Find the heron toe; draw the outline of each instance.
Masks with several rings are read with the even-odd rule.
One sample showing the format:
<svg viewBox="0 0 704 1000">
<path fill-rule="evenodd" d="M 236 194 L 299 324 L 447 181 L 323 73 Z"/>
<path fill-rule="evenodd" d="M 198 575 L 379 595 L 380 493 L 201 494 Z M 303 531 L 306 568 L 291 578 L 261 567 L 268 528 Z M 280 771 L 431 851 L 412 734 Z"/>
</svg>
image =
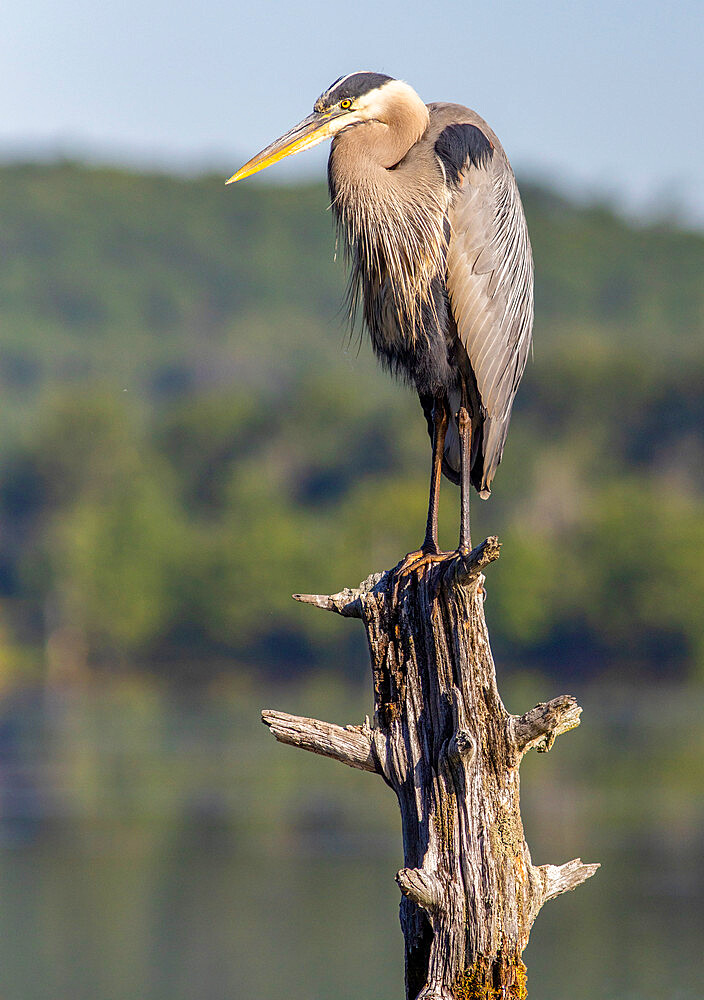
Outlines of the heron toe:
<svg viewBox="0 0 704 1000">
<path fill-rule="evenodd" d="M 393 571 L 392 601 L 396 603 L 402 580 L 413 573 L 417 573 L 419 579 L 435 564 L 454 558 L 457 553 L 440 551 L 432 551 L 422 548 L 407 554 Z"/>
</svg>

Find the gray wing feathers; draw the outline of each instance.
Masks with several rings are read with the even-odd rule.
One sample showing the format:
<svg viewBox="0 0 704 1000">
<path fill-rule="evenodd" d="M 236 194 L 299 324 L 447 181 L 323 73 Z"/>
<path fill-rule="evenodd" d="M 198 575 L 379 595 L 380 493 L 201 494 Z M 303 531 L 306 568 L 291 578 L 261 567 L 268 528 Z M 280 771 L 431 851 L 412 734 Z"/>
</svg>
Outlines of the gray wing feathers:
<svg viewBox="0 0 704 1000">
<path fill-rule="evenodd" d="M 514 396 L 525 367 L 531 340 L 533 316 L 533 269 L 531 249 L 521 202 L 514 176 L 505 158 L 496 150 L 491 162 L 485 167 L 467 166 L 449 211 L 451 232 L 447 258 L 447 284 L 458 334 L 466 350 L 475 376 L 483 410 L 484 422 L 482 449 L 484 458 L 480 493 L 487 495 L 504 447 Z"/>
</svg>

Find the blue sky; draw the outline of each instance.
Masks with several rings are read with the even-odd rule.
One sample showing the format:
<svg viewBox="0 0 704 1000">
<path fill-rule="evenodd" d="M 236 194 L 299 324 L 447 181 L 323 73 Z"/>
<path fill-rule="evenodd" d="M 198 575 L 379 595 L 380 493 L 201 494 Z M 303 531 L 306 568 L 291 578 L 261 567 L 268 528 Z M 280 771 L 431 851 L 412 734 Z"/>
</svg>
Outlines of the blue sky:
<svg viewBox="0 0 704 1000">
<path fill-rule="evenodd" d="M 101 0 L 4 0 L 0 17 L 0 155 L 57 152 L 181 171 L 213 166 L 228 175 L 257 150 L 309 112 L 316 95 L 337 76 L 358 69 L 378 70 L 408 80 L 426 100 L 452 100 L 474 107 L 496 129 L 518 172 L 545 178 L 569 190 L 603 194 L 628 210 L 677 210 L 689 223 L 704 226 L 704 131 L 702 123 L 704 3 L 608 2 L 456 2 L 432 5 L 411 0 L 244 4 L 219 0 Z M 315 150 L 267 172 L 269 179 L 322 174 L 326 151 Z"/>
</svg>

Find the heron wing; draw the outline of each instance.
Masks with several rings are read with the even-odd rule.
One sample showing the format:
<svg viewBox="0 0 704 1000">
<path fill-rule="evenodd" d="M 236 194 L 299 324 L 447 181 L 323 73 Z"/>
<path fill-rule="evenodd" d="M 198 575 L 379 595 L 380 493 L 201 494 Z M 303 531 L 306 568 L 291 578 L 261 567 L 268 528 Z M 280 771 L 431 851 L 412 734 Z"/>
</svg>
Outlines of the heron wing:
<svg viewBox="0 0 704 1000">
<path fill-rule="evenodd" d="M 515 393 L 524 370 L 531 341 L 533 317 L 533 269 L 531 248 L 521 201 L 514 176 L 500 145 L 491 141 L 477 125 L 468 123 L 445 127 L 435 147 L 454 192 L 448 213 L 450 232 L 447 260 L 447 286 L 458 335 L 470 362 L 482 409 L 482 469 L 473 468 L 473 477 L 480 492 L 487 496 L 503 451 Z M 448 152 L 447 134 L 451 136 L 450 156 Z"/>
</svg>

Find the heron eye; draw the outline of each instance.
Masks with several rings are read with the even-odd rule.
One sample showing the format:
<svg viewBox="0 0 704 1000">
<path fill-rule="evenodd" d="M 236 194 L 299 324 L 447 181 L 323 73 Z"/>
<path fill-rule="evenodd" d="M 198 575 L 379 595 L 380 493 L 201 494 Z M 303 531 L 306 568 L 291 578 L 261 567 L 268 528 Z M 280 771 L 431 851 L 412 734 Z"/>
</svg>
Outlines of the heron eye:
<svg viewBox="0 0 704 1000">
<path fill-rule="evenodd" d="M 345 109 L 349 109 L 352 105 L 352 100 L 347 98 L 342 100 L 339 103 L 340 108 Z"/>
</svg>

